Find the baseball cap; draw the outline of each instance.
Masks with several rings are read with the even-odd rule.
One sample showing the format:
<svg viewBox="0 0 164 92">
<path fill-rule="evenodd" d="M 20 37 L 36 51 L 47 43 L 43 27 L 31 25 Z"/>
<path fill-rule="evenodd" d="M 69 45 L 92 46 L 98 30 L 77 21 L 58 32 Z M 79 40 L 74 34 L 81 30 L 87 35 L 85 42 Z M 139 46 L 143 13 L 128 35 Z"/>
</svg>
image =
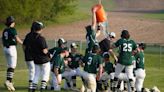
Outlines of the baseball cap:
<svg viewBox="0 0 164 92">
<path fill-rule="evenodd" d="M 38 21 L 34 21 L 32 24 L 31 30 L 33 31 L 37 31 L 43 29 L 44 27 L 43 23 Z"/>
<path fill-rule="evenodd" d="M 67 42 L 62 38 L 61 37 L 58 41 L 58 44 L 62 45 L 60 44 L 66 44 Z"/>
<path fill-rule="evenodd" d="M 9 25 L 10 27 L 11 23 L 15 22 L 15 18 L 12 16 L 10 16 L 6 18 L 6 23 L 5 23 L 8 27 Z"/>
<path fill-rule="evenodd" d="M 77 48 L 79 46 L 77 44 L 73 42 L 74 43 L 71 43 L 70 47 L 73 48 Z"/>
<path fill-rule="evenodd" d="M 114 38 L 116 37 L 116 34 L 114 32 L 110 32 L 109 35 L 109 37 Z"/>
</svg>

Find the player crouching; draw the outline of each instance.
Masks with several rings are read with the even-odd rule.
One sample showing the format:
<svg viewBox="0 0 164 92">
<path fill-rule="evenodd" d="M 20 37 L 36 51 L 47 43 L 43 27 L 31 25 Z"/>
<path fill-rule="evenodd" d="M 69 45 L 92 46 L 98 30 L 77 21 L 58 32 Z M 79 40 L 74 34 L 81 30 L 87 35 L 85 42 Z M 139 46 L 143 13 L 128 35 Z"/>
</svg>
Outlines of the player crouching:
<svg viewBox="0 0 164 92">
<path fill-rule="evenodd" d="M 98 82 L 97 80 L 97 92 L 107 92 L 111 89 L 108 89 L 109 85 L 108 84 L 109 79 L 110 81 L 110 86 L 112 90 L 112 86 L 114 75 L 113 71 L 114 73 L 114 68 L 112 63 L 110 61 L 109 57 L 110 57 L 109 53 L 105 53 L 103 54 L 103 58 L 104 64 L 103 62 L 104 74 L 103 72 L 102 76 Z"/>
</svg>

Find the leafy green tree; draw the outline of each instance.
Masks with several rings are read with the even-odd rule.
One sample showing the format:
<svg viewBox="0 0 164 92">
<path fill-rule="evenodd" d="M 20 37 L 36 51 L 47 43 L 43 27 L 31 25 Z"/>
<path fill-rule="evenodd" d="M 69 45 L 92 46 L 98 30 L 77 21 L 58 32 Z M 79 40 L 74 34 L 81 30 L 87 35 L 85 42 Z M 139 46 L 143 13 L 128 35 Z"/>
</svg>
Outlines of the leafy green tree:
<svg viewBox="0 0 164 92">
<path fill-rule="evenodd" d="M 16 17 L 17 22 L 21 23 L 30 22 L 37 20 L 50 20 L 55 19 L 56 16 L 64 14 L 71 14 L 73 13 L 75 9 L 74 7 L 76 6 L 74 2 L 78 1 L 76 0 L 0 0 L 0 21 L 5 20 L 6 17 L 11 15 L 15 17 Z"/>
</svg>

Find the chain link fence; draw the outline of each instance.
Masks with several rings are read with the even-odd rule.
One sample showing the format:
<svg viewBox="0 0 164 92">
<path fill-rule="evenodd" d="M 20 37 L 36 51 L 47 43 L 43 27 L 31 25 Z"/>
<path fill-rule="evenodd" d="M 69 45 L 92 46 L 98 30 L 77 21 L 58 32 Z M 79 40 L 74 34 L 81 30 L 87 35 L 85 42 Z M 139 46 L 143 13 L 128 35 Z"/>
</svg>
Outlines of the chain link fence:
<svg viewBox="0 0 164 92">
<path fill-rule="evenodd" d="M 163 43 L 155 44 L 151 43 L 147 43 L 147 48 L 145 50 L 145 66 L 147 67 L 160 69 L 160 68 L 164 67 L 164 43 L 162 44 Z M 24 59 L 24 53 L 22 49 L 22 46 L 18 45 L 17 48 L 18 54 L 18 58 L 16 70 L 23 69 L 27 69 L 26 63 Z M 67 41 L 67 47 L 70 47 L 70 45 L 72 42 L 76 42 L 74 43 L 78 44 L 79 47 L 78 48 L 79 53 L 80 53 L 84 54 L 86 46 L 86 42 L 82 41 L 78 41 L 71 40 Z M 1 44 L 0 49 L 0 71 L 2 71 L 6 70 L 6 58 L 5 58 L 3 50 L 3 46 Z M 57 40 L 48 40 L 47 43 L 49 47 L 49 49 L 53 47 L 56 47 L 57 45 Z"/>
</svg>

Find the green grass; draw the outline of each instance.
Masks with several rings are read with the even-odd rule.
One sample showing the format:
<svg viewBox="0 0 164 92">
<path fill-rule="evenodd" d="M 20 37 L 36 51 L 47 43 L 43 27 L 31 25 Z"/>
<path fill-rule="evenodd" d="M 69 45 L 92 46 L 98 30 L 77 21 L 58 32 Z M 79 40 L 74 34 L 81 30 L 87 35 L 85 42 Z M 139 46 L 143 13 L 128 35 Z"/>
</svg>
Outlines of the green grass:
<svg viewBox="0 0 164 92">
<path fill-rule="evenodd" d="M 164 73 L 164 52 L 160 57 L 159 50 L 159 46 L 148 46 L 148 47 L 145 52 L 145 60 L 146 76 L 144 84 L 144 87 L 151 88 L 156 85 L 161 91 L 162 92 L 164 92 L 164 87 L 163 89 L 164 83 L 164 77 L 163 79 Z M 17 67 L 15 71 L 14 82 L 14 84 L 17 90 L 16 92 L 27 92 L 28 78 L 28 74 L 26 65 L 24 59 L 24 55 L 21 46 L 18 46 L 18 60 Z M 0 47 L 0 62 L 1 60 L 0 67 L 0 92 L 8 92 L 5 88 L 3 84 L 4 84 L 5 80 L 6 72 L 6 62 L 5 58 L 3 54 L 2 47 Z M 48 41 L 48 43 L 49 47 L 53 47 L 55 43 L 54 41 Z M 82 53 L 84 53 L 85 45 L 85 43 L 82 43 Z M 81 84 L 81 80 L 79 77 L 78 79 L 78 87 L 79 89 Z M 67 90 L 65 90 L 67 91 L 63 90 L 60 92 L 72 92 Z M 163 47 L 161 50 L 162 52 L 164 49 Z M 46 91 L 49 92 L 54 92 L 52 91 Z M 70 43 L 69 41 L 68 43 Z M 161 62 L 160 60 L 161 58 Z"/>
<path fill-rule="evenodd" d="M 153 19 L 164 20 L 164 10 L 163 12 L 157 13 L 152 13 L 144 14 L 144 17 L 149 19 Z"/>
</svg>

